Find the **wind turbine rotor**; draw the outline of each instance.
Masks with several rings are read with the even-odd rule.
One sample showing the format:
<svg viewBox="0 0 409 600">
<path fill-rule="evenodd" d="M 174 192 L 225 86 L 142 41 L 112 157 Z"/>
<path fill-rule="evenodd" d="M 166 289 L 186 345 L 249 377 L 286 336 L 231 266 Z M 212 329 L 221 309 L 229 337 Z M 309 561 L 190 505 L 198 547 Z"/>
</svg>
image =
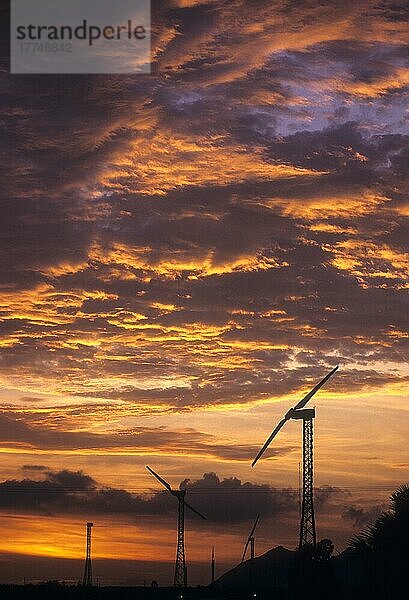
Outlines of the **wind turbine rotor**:
<svg viewBox="0 0 409 600">
<path fill-rule="evenodd" d="M 190 504 L 183 500 L 185 507 L 189 508 L 189 510 L 190 510 L 194 513 L 200 517 L 204 520 L 207 520 L 207 518 L 202 514 L 190 505 Z"/>
<path fill-rule="evenodd" d="M 260 515 L 257 515 L 255 522 L 251 531 L 248 539 L 250 540 L 253 536 L 259 520 Z"/>
<path fill-rule="evenodd" d="M 309 393 L 292 408 L 288 410 L 283 419 L 278 424 L 256 456 L 252 463 L 253 468 L 257 462 L 265 452 L 272 441 L 287 421 L 294 418 L 302 418 L 301 411 L 308 402 L 316 393 L 337 370 L 340 367 L 336 366 L 333 370 L 322 379 Z"/>
<path fill-rule="evenodd" d="M 146 466 L 146 469 L 163 485 L 168 491 L 172 493 L 173 491 L 169 483 L 167 482 L 161 477 L 152 469 L 148 466 Z"/>
<path fill-rule="evenodd" d="M 251 540 L 255 532 L 259 519 L 260 515 L 257 515 L 257 517 L 254 523 L 246 542 L 243 553 L 241 562 L 244 562 L 247 550 Z"/>
<path fill-rule="evenodd" d="M 241 561 L 242 564 L 244 562 L 247 550 L 250 542 L 250 538 L 248 538 L 245 545 Z"/>
<path fill-rule="evenodd" d="M 170 492 L 173 496 L 177 497 L 179 501 L 183 502 L 184 506 L 188 508 L 193 512 L 206 521 L 206 517 L 199 512 L 195 508 L 185 501 L 184 496 L 186 492 L 185 490 L 173 490 L 169 483 L 160 476 L 152 469 L 148 466 L 146 466 L 147 470 Z"/>
<path fill-rule="evenodd" d="M 334 373 L 338 370 L 339 366 L 336 366 L 333 370 L 322 379 L 308 394 L 291 409 L 289 410 L 297 410 L 303 408 L 307 403 L 315 394 L 329 379 Z"/>
<path fill-rule="evenodd" d="M 284 418 L 278 423 L 278 424 L 269 437 L 263 446 L 260 450 L 255 458 L 252 463 L 252 467 L 254 467 L 257 462 L 261 457 L 264 453 L 270 444 L 271 442 L 281 429 L 284 425 L 288 419 Z"/>
</svg>

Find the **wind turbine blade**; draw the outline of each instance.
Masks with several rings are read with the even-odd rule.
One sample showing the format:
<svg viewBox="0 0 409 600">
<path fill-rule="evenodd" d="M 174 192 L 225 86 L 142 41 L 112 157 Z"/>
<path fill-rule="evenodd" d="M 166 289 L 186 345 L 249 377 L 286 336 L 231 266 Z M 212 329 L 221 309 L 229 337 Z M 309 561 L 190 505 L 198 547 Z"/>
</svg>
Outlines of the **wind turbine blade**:
<svg viewBox="0 0 409 600">
<path fill-rule="evenodd" d="M 247 550 L 250 540 L 250 538 L 248 538 L 244 548 L 244 552 L 243 553 L 241 562 L 243 563 L 244 562 Z"/>
<path fill-rule="evenodd" d="M 185 500 L 184 503 L 185 507 L 189 508 L 189 509 L 200 517 L 205 520 L 207 520 L 207 518 L 202 514 L 194 508 L 188 503 Z"/>
<path fill-rule="evenodd" d="M 252 529 L 249 535 L 249 539 L 248 537 L 249 541 L 252 536 L 253 538 L 254 533 L 258 523 L 260 514 L 259 516 L 258 514 Z"/>
<path fill-rule="evenodd" d="M 161 477 L 152 469 L 148 466 L 146 466 L 147 470 L 169 491 L 172 492 L 172 489 L 169 483 L 167 482 Z"/>
<path fill-rule="evenodd" d="M 293 410 L 297 410 L 303 408 L 307 403 L 315 394 L 338 369 L 340 367 L 336 366 L 333 370 L 322 379 L 296 406 L 294 406 Z"/>
<path fill-rule="evenodd" d="M 257 455 L 252 464 L 253 468 L 257 462 L 264 453 L 265 451 L 268 447 L 271 442 L 283 426 L 286 423 L 287 419 L 283 418 L 278 424 L 265 443 Z"/>
</svg>

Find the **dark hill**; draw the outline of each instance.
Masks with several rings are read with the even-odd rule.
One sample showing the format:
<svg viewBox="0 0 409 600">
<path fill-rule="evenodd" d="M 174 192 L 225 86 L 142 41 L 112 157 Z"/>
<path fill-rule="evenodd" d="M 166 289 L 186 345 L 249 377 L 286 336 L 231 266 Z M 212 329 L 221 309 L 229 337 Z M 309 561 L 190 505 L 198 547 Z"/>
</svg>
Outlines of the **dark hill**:
<svg viewBox="0 0 409 600">
<path fill-rule="evenodd" d="M 283 547 L 279 546 L 254 559 L 253 564 L 250 560 L 240 564 L 223 575 L 211 587 L 216 590 L 237 591 L 260 591 L 275 590 L 279 593 L 279 597 L 287 597 L 289 585 L 289 571 L 293 566 L 296 553 Z M 350 549 L 348 549 L 338 555 L 334 556 L 330 559 L 326 573 L 330 578 L 329 585 L 334 587 L 338 595 L 332 596 L 336 598 L 359 598 L 363 600 L 367 597 L 362 586 L 362 580 L 365 569 L 365 560 Z M 324 584 L 322 570 L 318 574 L 321 581 L 320 585 Z"/>
<path fill-rule="evenodd" d="M 291 560 L 295 553 L 281 546 L 275 548 L 256 558 L 252 561 L 248 560 L 240 564 L 220 577 L 214 584 L 215 588 L 226 589 L 244 589 L 255 588 L 259 590 L 264 589 L 285 589 L 288 585 L 288 571 Z"/>
</svg>

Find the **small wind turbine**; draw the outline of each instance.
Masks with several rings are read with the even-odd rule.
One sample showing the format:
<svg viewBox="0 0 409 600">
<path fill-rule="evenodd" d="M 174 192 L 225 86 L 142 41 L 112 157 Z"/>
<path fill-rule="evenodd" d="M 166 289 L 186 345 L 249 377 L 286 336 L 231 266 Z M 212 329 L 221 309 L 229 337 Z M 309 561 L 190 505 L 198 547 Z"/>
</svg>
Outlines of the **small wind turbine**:
<svg viewBox="0 0 409 600">
<path fill-rule="evenodd" d="M 253 467 L 261 457 L 275 437 L 288 420 L 293 419 L 299 419 L 303 421 L 303 491 L 301 515 L 299 548 L 305 545 L 316 545 L 316 537 L 315 520 L 313 500 L 313 420 L 315 417 L 315 408 L 309 409 L 304 408 L 307 403 L 338 369 L 337 365 L 332 371 L 328 374 L 301 400 L 285 414 L 284 418 L 280 421 L 267 440 L 257 455 L 252 464 Z"/>
<path fill-rule="evenodd" d="M 257 517 L 254 523 L 246 542 L 243 553 L 241 562 L 243 563 L 245 559 L 248 547 L 250 544 L 250 557 L 252 561 L 255 557 L 255 538 L 254 536 L 255 532 L 259 519 L 259 515 L 257 515 Z"/>
<path fill-rule="evenodd" d="M 167 482 L 148 466 L 146 466 L 147 470 L 174 496 L 178 499 L 178 518 L 177 541 L 177 548 L 174 579 L 174 586 L 179 587 L 187 587 L 187 571 L 185 557 L 184 539 L 185 507 L 189 508 L 193 512 L 206 521 L 206 517 L 185 501 L 186 490 L 173 490 L 168 482 Z"/>
</svg>

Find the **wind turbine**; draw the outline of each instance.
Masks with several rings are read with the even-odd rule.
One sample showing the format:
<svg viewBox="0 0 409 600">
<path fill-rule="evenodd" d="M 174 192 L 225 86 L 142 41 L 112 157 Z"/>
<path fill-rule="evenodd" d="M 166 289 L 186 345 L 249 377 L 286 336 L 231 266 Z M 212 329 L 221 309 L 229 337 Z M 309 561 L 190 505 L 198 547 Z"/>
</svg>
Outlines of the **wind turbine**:
<svg viewBox="0 0 409 600">
<path fill-rule="evenodd" d="M 243 563 L 244 562 L 248 547 L 250 544 L 250 557 L 252 561 L 255 557 L 255 539 L 254 535 L 259 519 L 259 515 L 257 515 L 257 517 L 254 523 L 246 542 L 243 553 L 241 562 Z"/>
<path fill-rule="evenodd" d="M 249 580 L 248 582 L 249 586 L 249 590 L 254 592 L 254 569 L 255 547 L 255 538 L 254 534 L 259 520 L 259 516 L 258 514 L 251 530 L 246 542 L 243 553 L 242 559 L 242 563 L 244 562 L 248 547 L 250 544 L 250 552 L 249 571 L 248 576 L 249 574 Z M 256 594 L 253 595 L 256 597 Z"/>
<path fill-rule="evenodd" d="M 288 411 L 273 431 L 257 455 L 252 464 L 253 468 L 275 437 L 288 420 L 293 419 L 298 419 L 303 421 L 303 491 L 300 530 L 299 548 L 308 545 L 316 546 L 316 535 L 315 520 L 313 498 L 313 420 L 315 417 L 315 408 L 309 409 L 304 408 L 308 402 L 315 394 L 329 379 L 338 370 L 338 365 L 328 374 L 301 400 L 292 408 Z"/>
<path fill-rule="evenodd" d="M 206 517 L 185 501 L 186 490 L 175 490 L 171 488 L 170 484 L 161 477 L 152 469 L 148 466 L 146 466 L 147 470 L 174 496 L 178 499 L 178 518 L 177 541 L 177 548 L 174 578 L 174 586 L 179 587 L 187 587 L 187 571 L 185 557 L 184 538 L 185 506 L 193 512 L 206 521 Z"/>
</svg>

